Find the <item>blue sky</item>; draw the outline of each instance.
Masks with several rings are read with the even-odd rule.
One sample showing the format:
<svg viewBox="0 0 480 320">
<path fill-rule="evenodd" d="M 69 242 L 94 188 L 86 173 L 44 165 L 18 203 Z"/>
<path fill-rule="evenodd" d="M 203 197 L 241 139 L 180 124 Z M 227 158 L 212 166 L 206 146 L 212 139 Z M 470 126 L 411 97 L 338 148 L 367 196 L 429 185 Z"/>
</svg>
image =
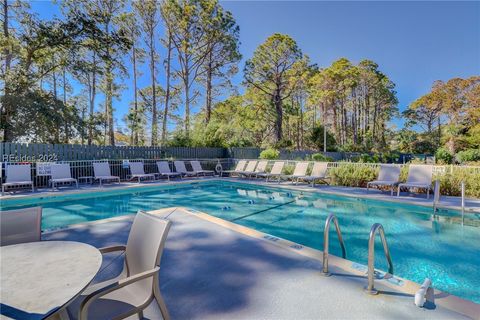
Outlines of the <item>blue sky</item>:
<svg viewBox="0 0 480 320">
<path fill-rule="evenodd" d="M 245 60 L 251 57 L 256 47 L 270 35 L 277 32 L 287 34 L 294 38 L 305 54 L 309 55 L 312 62 L 324 68 L 340 57 L 345 57 L 356 63 L 363 59 L 371 59 L 378 63 L 381 69 L 396 85 L 400 111 L 404 110 L 407 105 L 420 96 L 427 93 L 435 80 L 447 80 L 454 77 L 467 77 L 480 74 L 480 1 L 461 2 L 437 1 L 414 2 L 409 1 L 397 2 L 391 1 L 355 2 L 289 1 L 221 1 L 224 8 L 231 11 L 240 27 L 241 51 L 244 58 L 239 67 L 242 71 Z M 54 5 L 47 1 L 32 2 L 32 7 L 40 16 L 49 17 L 59 11 Z M 128 88 L 122 94 L 122 100 L 115 102 L 119 122 L 128 109 L 127 101 L 131 101 L 132 93 Z M 234 79 L 236 84 L 240 85 L 243 76 L 241 71 Z M 148 74 L 140 81 L 142 85 L 148 85 Z M 398 127 L 402 125 L 401 119 L 395 119 L 392 123 Z M 160 83 L 164 74 L 160 73 Z M 159 53 L 163 58 L 163 50 Z"/>
</svg>

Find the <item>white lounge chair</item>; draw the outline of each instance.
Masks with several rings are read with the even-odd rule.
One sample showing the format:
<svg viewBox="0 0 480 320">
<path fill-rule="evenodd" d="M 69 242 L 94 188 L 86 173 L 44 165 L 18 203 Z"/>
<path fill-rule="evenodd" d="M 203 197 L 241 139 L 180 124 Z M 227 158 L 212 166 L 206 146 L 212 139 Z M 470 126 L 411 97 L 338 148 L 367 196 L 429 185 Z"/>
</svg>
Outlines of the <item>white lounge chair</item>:
<svg viewBox="0 0 480 320">
<path fill-rule="evenodd" d="M 289 175 L 283 175 L 282 178 L 289 179 L 291 179 L 293 183 L 297 183 L 299 180 L 299 178 L 301 178 L 305 176 L 308 168 L 309 162 L 298 162 L 295 167 L 293 174 Z"/>
<path fill-rule="evenodd" d="M 198 161 L 190 161 L 193 171 L 197 172 L 199 174 L 203 174 L 204 176 L 209 175 L 215 175 L 215 171 L 211 170 L 204 170 L 202 167 L 200 162 Z"/>
<path fill-rule="evenodd" d="M 42 207 L 32 207 L 30 208 L 4 211 L 0 211 L 0 246 L 4 246 L 29 242 L 40 241 L 41 239 L 41 227 Z"/>
<path fill-rule="evenodd" d="M 249 177 L 253 174 L 255 173 L 255 169 L 257 165 L 258 161 L 249 161 L 244 171 L 239 172 L 238 174 L 242 176 Z"/>
<path fill-rule="evenodd" d="M 16 165 L 6 164 L 6 182 L 2 184 L 2 194 L 3 196 L 7 186 L 8 187 L 12 187 L 31 186 L 31 191 L 34 192 L 34 185 L 31 176 L 31 168 L 30 164 L 20 164 Z"/>
<path fill-rule="evenodd" d="M 315 181 L 321 181 L 328 185 L 327 176 L 328 167 L 328 163 L 326 162 L 315 162 L 310 175 L 308 176 L 299 177 L 297 180 L 302 180 L 307 182 L 311 182 L 312 186 L 313 188 L 315 184 Z"/>
<path fill-rule="evenodd" d="M 169 165 L 167 161 L 160 161 L 156 163 L 159 173 L 157 173 L 161 176 L 166 176 L 169 182 L 171 177 L 182 177 L 182 174 L 178 172 L 172 172 Z"/>
<path fill-rule="evenodd" d="M 94 164 L 93 162 L 94 174 L 94 178 L 95 180 L 99 180 L 100 186 L 102 186 L 103 181 L 112 181 L 116 180 L 119 184 L 120 182 L 120 177 L 116 176 L 112 176 L 111 173 L 109 164 L 106 162 L 95 162 Z"/>
<path fill-rule="evenodd" d="M 393 165 L 385 165 L 381 164 L 380 167 L 380 171 L 377 180 L 371 181 L 367 183 L 367 192 L 370 186 L 374 185 L 379 186 L 389 186 L 391 189 L 391 194 L 393 197 L 394 187 L 399 184 L 400 174 L 400 167 Z"/>
<path fill-rule="evenodd" d="M 75 183 L 77 188 L 78 188 L 78 180 L 72 177 L 71 174 L 70 168 L 70 164 L 52 164 L 51 167 L 51 178 L 49 181 L 50 185 L 51 183 L 52 190 L 55 189 L 56 185 L 59 184 L 68 183 L 72 184 Z"/>
<path fill-rule="evenodd" d="M 257 167 L 256 166 L 254 173 L 250 175 L 253 176 L 259 176 L 257 175 L 262 174 L 266 173 L 266 168 L 268 164 L 268 161 L 264 160 L 260 161 L 259 160 Z"/>
<path fill-rule="evenodd" d="M 143 162 L 129 162 L 129 164 L 131 175 L 131 179 L 135 179 L 136 178 L 138 179 L 138 183 L 140 183 L 142 178 L 148 179 L 155 180 L 155 175 L 153 174 L 146 174 L 144 170 L 144 166 Z"/>
<path fill-rule="evenodd" d="M 100 249 L 102 254 L 121 251 L 125 252 L 124 268 L 119 277 L 89 286 L 68 308 L 70 314 L 78 313 L 78 319 L 82 320 L 91 319 L 122 319 L 136 314 L 143 319 L 143 311 L 155 298 L 158 304 L 163 319 L 169 319 L 169 314 L 159 288 L 159 266 L 167 235 L 171 226 L 171 222 L 161 217 L 139 211 L 134 219 L 126 245 L 114 246 Z"/>
<path fill-rule="evenodd" d="M 182 176 L 198 176 L 199 173 L 195 171 L 188 171 L 185 166 L 185 163 L 182 161 L 174 161 L 174 164 L 176 171 L 182 174 Z"/>
<path fill-rule="evenodd" d="M 400 195 L 400 191 L 402 187 L 411 188 L 421 188 L 427 190 L 427 199 L 429 199 L 429 194 L 432 187 L 432 183 L 433 165 L 410 165 L 407 180 L 405 183 L 398 184 L 398 188 L 397 195 L 398 197 Z"/>
<path fill-rule="evenodd" d="M 245 167 L 247 163 L 247 161 L 245 160 L 239 160 L 234 170 L 228 170 L 222 171 L 222 177 L 224 173 L 225 174 L 229 174 L 230 176 L 233 174 L 238 174 L 244 171 Z"/>
<path fill-rule="evenodd" d="M 275 162 L 270 172 L 268 173 L 259 174 L 256 176 L 260 177 L 264 177 L 266 178 L 266 182 L 268 182 L 269 178 L 273 177 L 277 177 L 278 179 L 278 183 L 280 182 L 282 175 L 283 168 L 284 166 L 284 162 L 282 161 L 279 161 Z"/>
</svg>

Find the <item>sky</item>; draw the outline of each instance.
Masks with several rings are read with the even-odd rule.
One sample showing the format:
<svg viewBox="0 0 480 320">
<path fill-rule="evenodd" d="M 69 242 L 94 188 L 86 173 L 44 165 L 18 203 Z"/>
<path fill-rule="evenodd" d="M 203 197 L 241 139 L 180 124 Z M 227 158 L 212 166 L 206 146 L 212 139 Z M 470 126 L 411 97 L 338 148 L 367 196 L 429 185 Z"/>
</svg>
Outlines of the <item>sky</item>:
<svg viewBox="0 0 480 320">
<path fill-rule="evenodd" d="M 234 83 L 240 86 L 243 79 L 242 71 L 245 61 L 251 57 L 254 51 L 266 38 L 274 33 L 286 33 L 296 40 L 301 50 L 310 57 L 311 61 L 321 67 L 326 67 L 339 58 L 345 57 L 355 63 L 363 59 L 370 59 L 379 64 L 379 69 L 383 72 L 395 83 L 400 111 L 404 110 L 409 104 L 422 95 L 428 93 L 434 80 L 446 80 L 456 77 L 467 77 L 480 74 L 480 1 L 374 1 L 370 2 L 356 1 L 220 1 L 224 8 L 232 12 L 240 28 L 240 50 L 243 56 L 240 66 L 240 71 L 234 78 Z M 50 17 L 58 13 L 58 8 L 49 1 L 36 1 L 31 3 L 33 9 L 42 17 Z M 122 126 L 121 120 L 128 109 L 128 104 L 124 101 L 131 101 L 133 94 L 128 85 L 120 100 L 115 102 L 119 126 Z M 392 125 L 401 128 L 404 122 L 399 118 L 392 120 Z M 148 74 L 140 80 L 140 85 L 148 86 Z M 163 77 L 159 77 L 161 83 Z"/>
</svg>

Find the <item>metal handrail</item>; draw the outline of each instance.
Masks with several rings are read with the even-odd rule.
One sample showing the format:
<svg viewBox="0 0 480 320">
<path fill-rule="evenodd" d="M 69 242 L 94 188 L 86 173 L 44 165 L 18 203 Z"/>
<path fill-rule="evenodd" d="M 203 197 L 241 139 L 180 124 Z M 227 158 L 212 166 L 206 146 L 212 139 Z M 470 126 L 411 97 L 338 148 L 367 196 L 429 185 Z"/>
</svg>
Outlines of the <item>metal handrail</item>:
<svg viewBox="0 0 480 320">
<path fill-rule="evenodd" d="M 370 231 L 368 247 L 368 285 L 365 289 L 365 292 L 374 295 L 379 293 L 374 287 L 374 271 L 375 273 L 374 264 L 374 250 L 375 236 L 378 230 L 383 246 L 384 251 L 387 261 L 389 265 L 388 273 L 393 275 L 393 266 L 388 246 L 385 236 L 384 230 L 383 226 L 379 223 L 374 223 Z"/>
<path fill-rule="evenodd" d="M 462 222 L 462 226 L 464 225 L 464 221 L 465 205 L 465 183 L 463 180 L 461 183 L 461 204 Z"/>
<path fill-rule="evenodd" d="M 327 218 L 325 223 L 324 232 L 324 237 L 323 260 L 323 266 L 322 275 L 327 276 L 331 275 L 328 270 L 329 243 L 329 232 L 331 220 L 334 223 L 342 251 L 342 256 L 345 260 L 346 256 L 346 251 L 345 246 L 339 225 L 338 220 L 334 214 L 330 214 Z"/>
</svg>

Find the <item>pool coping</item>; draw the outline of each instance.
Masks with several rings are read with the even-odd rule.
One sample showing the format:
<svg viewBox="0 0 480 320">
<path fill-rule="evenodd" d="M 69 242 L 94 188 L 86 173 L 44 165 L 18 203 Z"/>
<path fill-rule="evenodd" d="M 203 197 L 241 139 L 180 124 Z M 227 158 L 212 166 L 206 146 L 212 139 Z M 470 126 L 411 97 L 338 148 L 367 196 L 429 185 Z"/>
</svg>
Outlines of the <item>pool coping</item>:
<svg viewBox="0 0 480 320">
<path fill-rule="evenodd" d="M 324 187 L 311 187 L 308 185 L 298 185 L 291 183 L 287 184 L 281 183 L 267 182 L 258 179 L 256 180 L 225 177 L 199 177 L 197 178 L 167 181 L 159 181 L 144 183 L 113 184 L 102 186 L 95 186 L 82 189 L 73 189 L 53 191 L 42 191 L 31 194 L 27 193 L 0 196 L 0 200 L 10 200 L 28 198 L 40 198 L 54 196 L 58 196 L 89 193 L 94 192 L 106 192 L 114 190 L 124 190 L 160 186 L 170 186 L 188 184 L 195 182 L 212 181 L 224 181 L 281 188 L 284 189 L 292 189 L 296 191 L 309 192 L 356 198 L 368 199 L 376 201 L 381 201 L 414 205 L 430 208 L 433 208 L 433 200 L 429 201 L 424 201 L 427 199 L 419 199 L 403 197 L 398 198 L 394 196 L 378 198 L 378 193 L 370 195 L 368 194 L 351 194 L 333 190 L 329 190 Z M 447 205 L 441 202 L 436 207 L 439 209 L 448 209 L 457 211 L 461 211 L 461 206 Z M 480 208 L 470 207 L 466 207 L 464 213 L 469 214 L 480 213 Z M 475 201 L 479 199 L 467 199 Z M 356 190 L 359 188 L 350 187 Z"/>
<path fill-rule="evenodd" d="M 197 217 L 225 228 L 253 238 L 259 240 L 264 241 L 289 251 L 318 261 L 323 264 L 323 251 L 299 244 L 295 242 L 228 221 L 211 215 L 207 213 L 186 207 L 171 207 L 148 211 L 148 213 L 159 215 L 166 217 L 178 210 L 184 213 Z M 442 291 L 438 289 L 434 289 L 435 295 L 435 304 L 473 319 L 480 319 L 480 304 L 459 297 Z M 329 271 L 334 271 L 332 277 L 339 270 L 351 275 L 365 277 L 365 284 L 367 284 L 366 272 L 367 266 L 353 261 L 336 256 L 330 253 L 329 256 Z M 400 293 L 411 295 L 412 301 L 415 294 L 419 289 L 421 285 L 415 282 L 393 275 L 393 276 L 380 279 L 374 279 L 376 283 Z M 133 220 L 135 213 L 88 222 L 70 225 L 66 227 L 42 232 L 42 234 L 48 234 L 60 231 L 65 231 L 97 224 L 126 220 Z M 364 295 L 363 288 L 359 288 L 359 293 Z M 381 297 L 381 293 L 371 298 Z M 381 273 L 386 274 L 384 271 L 375 269 Z"/>
</svg>

